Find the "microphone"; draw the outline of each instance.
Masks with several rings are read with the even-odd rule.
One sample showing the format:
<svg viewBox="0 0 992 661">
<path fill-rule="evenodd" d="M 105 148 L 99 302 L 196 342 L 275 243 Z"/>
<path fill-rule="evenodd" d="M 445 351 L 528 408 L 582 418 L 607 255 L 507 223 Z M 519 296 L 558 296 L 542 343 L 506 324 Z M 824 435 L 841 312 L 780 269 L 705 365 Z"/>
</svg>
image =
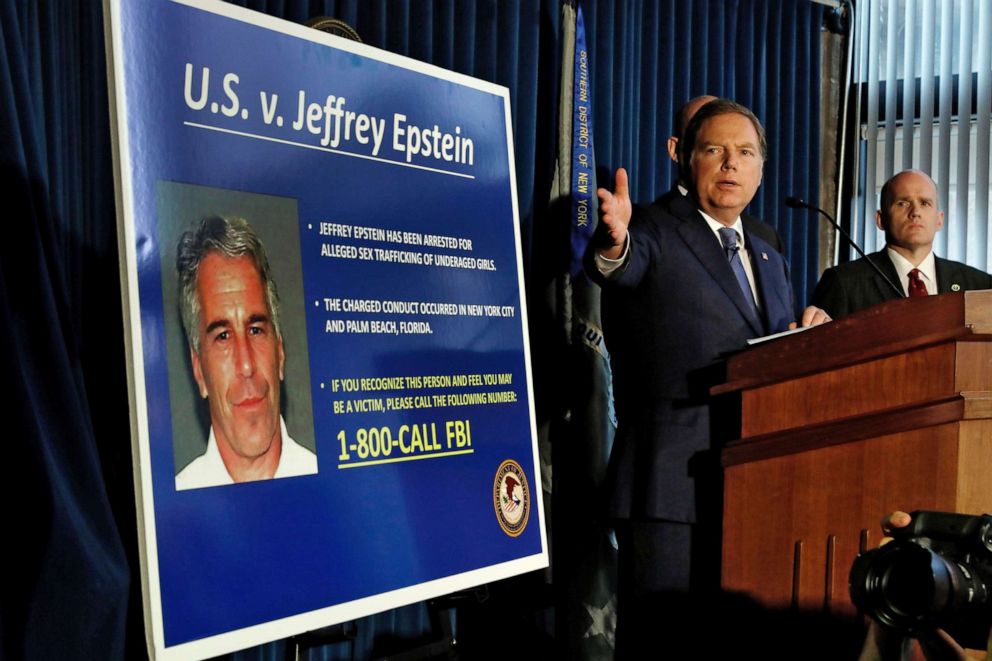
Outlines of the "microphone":
<svg viewBox="0 0 992 661">
<path fill-rule="evenodd" d="M 796 197 L 788 196 L 785 200 L 786 205 L 791 208 L 796 209 L 801 208 L 817 212 L 827 219 L 832 226 L 838 230 L 856 251 L 860 256 L 864 258 L 874 270 L 897 294 L 901 298 L 906 298 L 904 291 L 890 280 L 873 260 L 865 254 L 861 248 L 843 228 L 824 210 Z"/>
</svg>

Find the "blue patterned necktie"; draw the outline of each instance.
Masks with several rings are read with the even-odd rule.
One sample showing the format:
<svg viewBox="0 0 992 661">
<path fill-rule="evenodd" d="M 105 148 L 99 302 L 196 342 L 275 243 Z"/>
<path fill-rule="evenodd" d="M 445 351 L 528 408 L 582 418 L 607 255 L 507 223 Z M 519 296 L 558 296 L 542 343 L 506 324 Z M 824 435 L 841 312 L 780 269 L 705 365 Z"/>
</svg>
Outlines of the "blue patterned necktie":
<svg viewBox="0 0 992 661">
<path fill-rule="evenodd" d="M 718 230 L 727 258 L 736 277 L 745 299 L 753 312 L 757 313 L 754 297 L 741 259 L 737 233 L 735 229 L 728 227 L 723 227 Z"/>
</svg>

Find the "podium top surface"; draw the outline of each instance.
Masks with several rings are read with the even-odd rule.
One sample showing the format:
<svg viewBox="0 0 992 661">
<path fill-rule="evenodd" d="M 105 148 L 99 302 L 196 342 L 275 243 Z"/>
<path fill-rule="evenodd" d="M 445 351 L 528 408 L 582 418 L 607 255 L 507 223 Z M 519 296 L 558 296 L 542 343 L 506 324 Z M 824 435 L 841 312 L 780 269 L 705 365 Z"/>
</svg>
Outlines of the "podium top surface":
<svg viewBox="0 0 992 661">
<path fill-rule="evenodd" d="M 757 345 L 729 358 L 727 362 L 727 381 L 711 390 L 715 394 L 727 393 L 882 357 L 938 343 L 963 339 L 992 340 L 992 290 L 949 293 L 923 298 L 895 300 L 870 308 L 801 333 L 790 335 Z"/>
</svg>

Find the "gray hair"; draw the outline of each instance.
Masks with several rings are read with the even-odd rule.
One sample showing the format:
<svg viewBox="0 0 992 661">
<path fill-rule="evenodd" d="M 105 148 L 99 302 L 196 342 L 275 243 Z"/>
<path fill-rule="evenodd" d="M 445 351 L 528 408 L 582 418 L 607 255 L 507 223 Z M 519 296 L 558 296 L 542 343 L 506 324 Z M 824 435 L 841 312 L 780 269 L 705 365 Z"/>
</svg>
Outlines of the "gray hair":
<svg viewBox="0 0 992 661">
<path fill-rule="evenodd" d="M 282 338 L 279 313 L 279 298 L 263 245 L 250 224 L 242 218 L 229 218 L 216 216 L 203 219 L 196 228 L 188 230 L 181 236 L 177 248 L 176 267 L 178 274 L 179 304 L 183 326 L 190 346 L 195 352 L 199 352 L 199 332 L 201 308 L 197 292 L 197 282 L 199 267 L 205 257 L 213 251 L 229 258 L 249 257 L 253 262 L 264 284 L 266 301 L 277 338 Z"/>
</svg>

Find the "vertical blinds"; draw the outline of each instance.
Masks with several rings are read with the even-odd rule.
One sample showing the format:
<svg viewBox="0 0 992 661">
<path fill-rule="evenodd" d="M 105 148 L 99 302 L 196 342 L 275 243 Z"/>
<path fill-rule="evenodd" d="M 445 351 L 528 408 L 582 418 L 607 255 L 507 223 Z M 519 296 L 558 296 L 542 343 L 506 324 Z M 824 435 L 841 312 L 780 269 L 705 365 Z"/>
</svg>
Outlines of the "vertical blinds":
<svg viewBox="0 0 992 661">
<path fill-rule="evenodd" d="M 874 217 L 881 185 L 895 173 L 912 167 L 929 173 L 938 184 L 940 208 L 945 212 L 945 225 L 935 241 L 936 254 L 987 270 L 992 261 L 992 248 L 988 242 L 989 200 L 990 120 L 992 113 L 992 3 L 988 0 L 861 0 L 855 4 L 853 79 L 853 98 L 857 140 L 856 159 L 847 190 L 855 191 L 845 205 L 855 239 L 868 253 L 884 246 L 884 236 L 875 228 Z"/>
</svg>

